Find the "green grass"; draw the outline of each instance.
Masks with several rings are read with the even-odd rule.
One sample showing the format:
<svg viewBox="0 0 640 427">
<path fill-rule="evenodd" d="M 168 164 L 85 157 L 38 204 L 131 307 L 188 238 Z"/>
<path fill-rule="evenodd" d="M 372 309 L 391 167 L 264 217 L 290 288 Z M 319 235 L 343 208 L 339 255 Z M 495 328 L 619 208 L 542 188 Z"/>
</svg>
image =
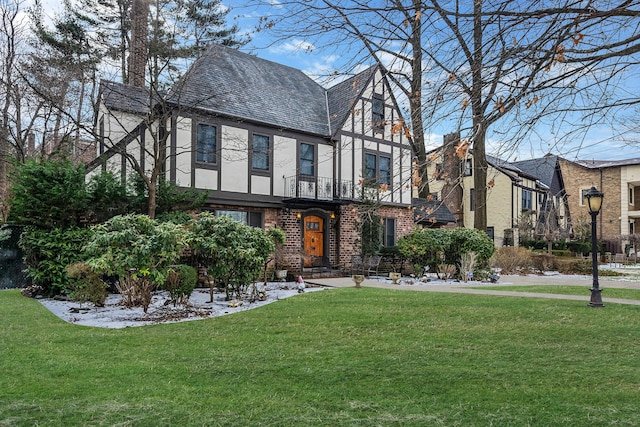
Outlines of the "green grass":
<svg viewBox="0 0 640 427">
<path fill-rule="evenodd" d="M 639 426 L 638 401 L 640 390 L 640 331 L 638 306 L 609 304 L 603 309 L 591 309 L 584 302 L 351 288 L 305 294 L 242 313 L 199 321 L 112 330 L 76 326 L 59 320 L 36 301 L 25 298 L 15 291 L 0 291 L 0 426 L 466 426 Z"/>
<path fill-rule="evenodd" d="M 582 286 L 543 285 L 519 286 L 483 286 L 482 289 L 524 292 L 544 293 L 570 295 L 583 295 L 587 298 L 590 294 L 590 284 Z M 627 299 L 640 300 L 640 289 L 614 288 L 606 287 L 602 289 L 602 295 L 605 297 Z"/>
</svg>

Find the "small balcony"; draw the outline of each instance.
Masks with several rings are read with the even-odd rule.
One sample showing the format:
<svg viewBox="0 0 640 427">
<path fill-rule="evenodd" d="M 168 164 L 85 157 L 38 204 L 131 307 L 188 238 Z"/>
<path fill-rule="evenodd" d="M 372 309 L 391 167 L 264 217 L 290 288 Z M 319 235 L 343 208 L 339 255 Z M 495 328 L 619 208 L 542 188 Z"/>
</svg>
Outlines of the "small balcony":
<svg viewBox="0 0 640 427">
<path fill-rule="evenodd" d="M 356 192 L 352 181 L 336 180 L 332 178 L 307 176 L 303 175 L 295 175 L 297 176 L 285 177 L 284 182 L 285 198 L 293 199 L 321 200 L 326 201 L 352 199 L 356 199 Z"/>
</svg>

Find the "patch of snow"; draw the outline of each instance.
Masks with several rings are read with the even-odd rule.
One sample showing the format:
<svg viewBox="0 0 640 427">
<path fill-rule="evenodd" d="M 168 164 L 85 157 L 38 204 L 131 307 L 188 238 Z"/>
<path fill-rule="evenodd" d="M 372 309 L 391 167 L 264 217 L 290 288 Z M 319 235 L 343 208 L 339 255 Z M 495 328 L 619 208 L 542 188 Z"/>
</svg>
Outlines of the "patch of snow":
<svg viewBox="0 0 640 427">
<path fill-rule="evenodd" d="M 196 288 L 190 297 L 188 306 L 178 305 L 165 305 L 169 295 L 164 291 L 158 291 L 153 293 L 152 301 L 145 314 L 142 307 L 127 308 L 119 304 L 122 297 L 118 294 L 110 294 L 105 302 L 105 307 L 95 307 L 90 303 L 80 304 L 74 301 L 68 301 L 44 298 L 38 300 L 55 315 L 68 322 L 84 326 L 108 328 L 121 328 L 162 323 L 169 323 L 201 319 L 231 314 L 259 307 L 300 293 L 299 284 L 292 282 L 283 283 L 268 283 L 266 289 L 266 299 L 262 301 L 256 301 L 252 303 L 246 300 L 239 300 L 225 301 L 225 292 L 215 291 L 213 302 L 209 302 L 210 298 L 209 289 Z M 304 292 L 318 291 L 326 288 L 306 286 Z M 264 286 L 259 284 L 259 289 Z"/>
</svg>

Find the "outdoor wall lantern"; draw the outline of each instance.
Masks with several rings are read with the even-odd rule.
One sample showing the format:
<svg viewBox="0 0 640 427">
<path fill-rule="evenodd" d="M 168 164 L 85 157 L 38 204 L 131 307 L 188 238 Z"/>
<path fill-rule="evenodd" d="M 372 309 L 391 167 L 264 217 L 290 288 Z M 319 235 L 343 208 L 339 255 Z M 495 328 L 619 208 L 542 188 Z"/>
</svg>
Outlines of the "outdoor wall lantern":
<svg viewBox="0 0 640 427">
<path fill-rule="evenodd" d="M 597 216 L 602 208 L 603 193 L 592 186 L 584 195 L 586 200 L 589 212 L 591 216 L 592 257 L 592 268 L 593 284 L 591 290 L 591 297 L 589 306 L 594 307 L 604 307 L 601 296 L 601 290 L 599 286 L 598 275 L 598 267 L 597 256 L 598 252 L 597 241 L 597 226 L 596 228 Z"/>
</svg>

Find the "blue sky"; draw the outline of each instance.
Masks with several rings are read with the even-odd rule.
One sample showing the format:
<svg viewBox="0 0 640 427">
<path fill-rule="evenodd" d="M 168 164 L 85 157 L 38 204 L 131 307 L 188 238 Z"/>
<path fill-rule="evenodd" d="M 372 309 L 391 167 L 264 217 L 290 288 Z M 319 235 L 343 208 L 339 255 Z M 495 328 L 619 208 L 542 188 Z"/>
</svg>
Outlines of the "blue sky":
<svg viewBox="0 0 640 427">
<path fill-rule="evenodd" d="M 566 142 L 559 146 L 557 142 L 565 132 L 562 126 L 538 125 L 523 144 L 515 148 L 500 142 L 500 138 L 490 133 L 488 146 L 494 155 L 511 160 L 521 160 L 543 155 L 548 152 L 558 154 L 571 160 L 582 159 L 618 160 L 627 158 L 640 157 L 640 133 L 628 131 L 623 125 L 606 125 L 593 127 L 571 138 L 570 142 Z M 345 64 L 350 62 L 349 49 L 334 45 L 330 50 L 317 48 L 310 42 L 301 37 L 275 42 L 266 31 L 254 32 L 260 19 L 269 12 L 254 5 L 249 6 L 247 1 L 239 0 L 225 0 L 224 4 L 231 8 L 230 21 L 238 25 L 242 33 L 251 33 L 252 42 L 245 46 L 243 50 L 269 60 L 290 66 L 301 70 L 322 84 L 326 84 L 324 76 L 336 71 L 345 71 Z M 426 130 L 430 149 L 442 143 L 442 135 L 452 131 L 443 124 Z M 46 9 L 51 11 L 60 7 L 60 3 L 53 0 L 45 0 Z M 502 129 L 508 128 L 509 124 L 505 124 Z"/>
<path fill-rule="evenodd" d="M 619 124 L 611 124 L 592 127 L 571 137 L 568 143 L 562 138 L 568 129 L 564 126 L 554 126 L 550 124 L 540 124 L 517 149 L 508 146 L 508 142 L 501 143 L 497 132 L 489 135 L 489 147 L 493 147 L 493 154 L 511 160 L 520 160 L 540 156 L 548 152 L 558 154 L 571 160 L 578 159 L 599 159 L 616 160 L 635 157 L 640 157 L 640 134 L 636 124 L 636 132 L 629 132 L 627 127 Z M 346 69 L 340 65 L 350 62 L 351 58 L 335 46 L 329 50 L 317 49 L 311 42 L 300 37 L 274 43 L 267 32 L 253 32 L 259 20 L 266 12 L 254 6 L 246 6 L 247 2 L 240 0 L 228 0 L 224 3 L 232 8 L 230 15 L 242 31 L 252 32 L 252 41 L 245 49 L 260 57 L 291 66 L 300 70 L 322 82 L 321 76 L 325 76 L 335 70 L 339 72 Z M 452 131 L 444 124 L 426 130 L 428 139 L 434 147 L 442 143 L 442 135 Z M 579 116 L 568 119 L 574 124 L 584 121 Z M 628 87 L 635 87 L 635 81 L 624 82 Z M 502 130 L 509 129 L 510 123 L 501 125 Z M 627 115 L 638 114 L 634 111 L 629 111 Z M 630 92 L 640 93 L 640 88 Z"/>
</svg>

